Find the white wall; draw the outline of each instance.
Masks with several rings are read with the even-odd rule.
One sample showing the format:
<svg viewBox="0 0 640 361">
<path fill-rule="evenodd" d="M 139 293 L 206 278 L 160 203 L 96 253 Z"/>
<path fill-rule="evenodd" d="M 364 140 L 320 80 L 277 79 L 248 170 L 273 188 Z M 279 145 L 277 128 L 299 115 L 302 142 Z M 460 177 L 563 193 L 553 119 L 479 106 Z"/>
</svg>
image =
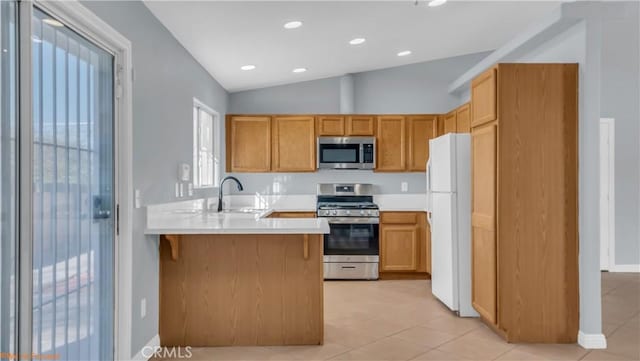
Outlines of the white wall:
<svg viewBox="0 0 640 361">
<path fill-rule="evenodd" d="M 238 114 L 278 114 L 323 113 L 340 113 L 340 77 L 329 78 L 251 90 L 233 93 L 229 97 L 229 113 Z"/>
<path fill-rule="evenodd" d="M 640 265 L 640 231 L 638 220 L 640 213 L 639 197 L 640 173 L 640 79 L 640 33 L 639 16 L 640 6 L 638 2 L 625 4 L 624 18 L 607 20 L 603 23 L 602 38 L 601 111 L 603 117 L 615 118 L 615 259 L 617 265 Z"/>
<path fill-rule="evenodd" d="M 459 98 L 453 96 L 447 92 L 448 85 L 455 79 L 490 53 L 488 52 L 455 57 L 391 68 L 354 74 L 356 93 L 355 105 L 357 113 L 371 113 L 375 114 L 394 113 L 446 113 L 463 103 Z"/>
</svg>

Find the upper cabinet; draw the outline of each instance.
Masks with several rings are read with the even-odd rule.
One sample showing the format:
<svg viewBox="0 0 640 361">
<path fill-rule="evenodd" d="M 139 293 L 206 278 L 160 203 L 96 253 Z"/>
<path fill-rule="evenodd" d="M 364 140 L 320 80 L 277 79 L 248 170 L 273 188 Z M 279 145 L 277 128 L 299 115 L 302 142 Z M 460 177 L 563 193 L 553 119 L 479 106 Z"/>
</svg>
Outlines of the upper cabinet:
<svg viewBox="0 0 640 361">
<path fill-rule="evenodd" d="M 330 116 L 325 115 L 316 117 L 317 127 L 317 136 L 343 136 L 345 133 L 345 120 L 343 116 Z"/>
<path fill-rule="evenodd" d="M 466 103 L 455 110 L 456 116 L 456 133 L 470 133 L 470 104 Z"/>
<path fill-rule="evenodd" d="M 474 79 L 473 80 L 471 86 L 471 96 L 472 100 L 471 107 L 471 127 L 478 126 L 497 119 L 497 91 L 496 93 L 497 72 L 497 68 L 491 68 Z"/>
<path fill-rule="evenodd" d="M 436 136 L 437 124 L 437 116 L 429 115 L 420 115 L 416 116 L 406 116 L 407 128 L 407 134 L 408 138 L 407 147 L 408 160 L 407 169 L 409 171 L 426 171 L 426 163 L 429 157 L 429 140 L 434 138 Z"/>
<path fill-rule="evenodd" d="M 435 136 L 438 137 L 444 134 L 444 128 L 445 114 L 438 116 L 436 124 L 436 132 Z"/>
<path fill-rule="evenodd" d="M 272 159 L 273 171 L 280 172 L 312 172 L 316 170 L 315 124 L 313 116 L 275 116 L 272 120 Z"/>
<path fill-rule="evenodd" d="M 404 171 L 406 166 L 406 155 L 405 116 L 389 115 L 387 116 L 379 116 L 377 120 L 377 142 L 376 146 L 377 150 L 376 161 L 376 171 L 390 172 L 395 171 L 395 172 Z"/>
<path fill-rule="evenodd" d="M 271 170 L 271 117 L 267 116 L 229 116 L 226 122 L 227 135 L 226 139 L 227 143 L 227 171 L 232 172 L 267 172 Z"/>
<path fill-rule="evenodd" d="M 443 134 L 454 133 L 458 132 L 457 131 L 456 114 L 456 110 L 453 111 L 443 116 Z"/>
<path fill-rule="evenodd" d="M 316 127 L 318 136 L 373 136 L 375 133 L 375 117 L 367 115 L 335 116 L 336 115 L 324 115 L 320 116 L 316 116 Z"/>
<path fill-rule="evenodd" d="M 346 120 L 346 128 L 345 135 L 350 136 L 373 136 L 375 132 L 375 116 L 357 115 L 352 116 L 348 116 Z"/>
<path fill-rule="evenodd" d="M 338 137 L 347 136 L 357 136 L 376 137 L 376 171 L 385 172 L 424 172 L 429 155 L 429 140 L 437 136 L 438 119 L 437 115 L 312 115 L 228 115 L 226 126 L 226 142 L 227 172 L 314 172 L 317 168 L 317 148 L 316 141 L 318 136 Z"/>
</svg>

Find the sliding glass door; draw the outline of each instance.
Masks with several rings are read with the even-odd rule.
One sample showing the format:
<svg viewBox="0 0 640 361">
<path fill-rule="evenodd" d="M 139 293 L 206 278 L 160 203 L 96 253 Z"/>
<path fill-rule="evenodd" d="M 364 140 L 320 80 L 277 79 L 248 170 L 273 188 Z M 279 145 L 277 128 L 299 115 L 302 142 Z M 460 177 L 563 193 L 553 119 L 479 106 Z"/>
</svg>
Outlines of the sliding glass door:
<svg viewBox="0 0 640 361">
<path fill-rule="evenodd" d="M 55 355 L 62 359 L 89 360 L 104 360 L 113 358 L 115 206 L 114 195 L 114 56 L 66 26 L 53 16 L 34 8 L 32 22 L 32 117 L 33 155 L 32 204 L 33 234 L 32 353 L 42 355 Z"/>
<path fill-rule="evenodd" d="M 0 213 L 0 234 L 1 238 L 0 251 L 0 355 L 0 359 L 7 359 L 16 354 L 17 317 L 16 299 L 17 295 L 17 248 L 18 244 L 17 235 L 17 127 L 17 40 L 17 4 L 12 1 L 0 1 L 0 46 L 2 50 L 0 58 Z"/>
</svg>

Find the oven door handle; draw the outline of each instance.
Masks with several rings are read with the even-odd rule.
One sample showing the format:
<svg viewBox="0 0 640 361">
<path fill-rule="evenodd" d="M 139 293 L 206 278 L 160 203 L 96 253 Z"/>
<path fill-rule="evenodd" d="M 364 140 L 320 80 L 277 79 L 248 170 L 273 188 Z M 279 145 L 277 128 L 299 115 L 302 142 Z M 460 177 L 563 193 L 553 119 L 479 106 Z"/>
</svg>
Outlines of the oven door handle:
<svg viewBox="0 0 640 361">
<path fill-rule="evenodd" d="M 325 217 L 329 224 L 379 224 L 379 217 Z"/>
</svg>

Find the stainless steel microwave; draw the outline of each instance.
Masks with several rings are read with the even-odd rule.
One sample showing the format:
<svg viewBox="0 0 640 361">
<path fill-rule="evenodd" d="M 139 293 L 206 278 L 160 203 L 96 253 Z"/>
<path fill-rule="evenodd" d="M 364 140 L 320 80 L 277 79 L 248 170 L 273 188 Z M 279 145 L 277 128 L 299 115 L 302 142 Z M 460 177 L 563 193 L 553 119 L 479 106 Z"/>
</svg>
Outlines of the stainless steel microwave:
<svg viewBox="0 0 640 361">
<path fill-rule="evenodd" d="M 375 169 L 376 160 L 375 137 L 318 137 L 317 142 L 317 169 Z"/>
</svg>

